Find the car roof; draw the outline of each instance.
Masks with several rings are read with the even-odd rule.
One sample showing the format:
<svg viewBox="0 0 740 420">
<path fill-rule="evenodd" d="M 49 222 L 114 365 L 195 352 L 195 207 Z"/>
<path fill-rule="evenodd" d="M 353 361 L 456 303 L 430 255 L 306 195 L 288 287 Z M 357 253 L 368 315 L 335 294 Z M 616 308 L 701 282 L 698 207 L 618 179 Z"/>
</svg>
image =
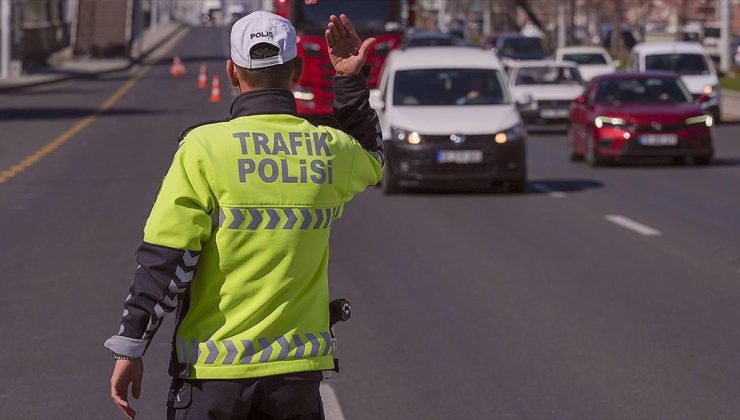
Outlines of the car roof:
<svg viewBox="0 0 740 420">
<path fill-rule="evenodd" d="M 573 53 L 598 53 L 603 54 L 607 51 L 603 48 L 595 46 L 571 46 L 567 47 L 556 48 L 556 53 L 564 54 Z"/>
<path fill-rule="evenodd" d="M 680 78 L 680 75 L 676 73 L 664 71 L 649 71 L 645 72 L 618 72 L 610 73 L 598 76 L 594 79 L 604 80 L 605 79 L 627 79 L 642 78 L 661 77 Z"/>
<path fill-rule="evenodd" d="M 446 39 L 453 38 L 451 34 L 438 31 L 416 31 L 407 35 L 408 39 L 431 38 L 435 38 Z"/>
<path fill-rule="evenodd" d="M 453 46 L 430 46 L 428 47 L 416 47 L 405 49 L 398 49 L 394 50 L 390 53 L 386 63 L 389 69 L 421 69 L 444 68 L 483 68 L 503 70 L 503 66 L 496 56 L 490 52 L 477 47 Z"/>
<path fill-rule="evenodd" d="M 674 53 L 685 53 L 706 54 L 705 48 L 700 44 L 696 42 L 657 42 L 653 43 L 640 43 L 634 46 L 632 50 L 633 53 L 650 55 L 649 54 Z"/>
<path fill-rule="evenodd" d="M 509 68 L 521 68 L 544 67 L 551 67 L 555 66 L 560 67 L 577 67 L 577 64 L 570 61 L 544 60 L 523 60 L 519 61 L 514 61 L 510 63 Z"/>
</svg>

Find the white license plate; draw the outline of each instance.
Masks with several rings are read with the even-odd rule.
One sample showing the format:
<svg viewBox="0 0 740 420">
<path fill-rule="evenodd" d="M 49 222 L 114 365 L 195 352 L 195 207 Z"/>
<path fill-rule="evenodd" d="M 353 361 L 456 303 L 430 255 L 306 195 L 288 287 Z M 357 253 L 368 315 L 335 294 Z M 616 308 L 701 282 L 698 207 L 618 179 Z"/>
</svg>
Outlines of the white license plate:
<svg viewBox="0 0 740 420">
<path fill-rule="evenodd" d="M 479 150 L 462 150 L 458 151 L 437 151 L 437 163 L 451 163 L 466 164 L 483 162 L 483 151 Z"/>
<path fill-rule="evenodd" d="M 543 118 L 564 118 L 569 116 L 570 112 L 568 109 L 544 109 L 540 111 L 540 113 Z"/>
<path fill-rule="evenodd" d="M 677 135 L 673 134 L 656 134 L 654 135 L 644 135 L 640 136 L 639 141 L 641 145 L 648 146 L 672 146 L 678 144 L 678 139 Z"/>
</svg>

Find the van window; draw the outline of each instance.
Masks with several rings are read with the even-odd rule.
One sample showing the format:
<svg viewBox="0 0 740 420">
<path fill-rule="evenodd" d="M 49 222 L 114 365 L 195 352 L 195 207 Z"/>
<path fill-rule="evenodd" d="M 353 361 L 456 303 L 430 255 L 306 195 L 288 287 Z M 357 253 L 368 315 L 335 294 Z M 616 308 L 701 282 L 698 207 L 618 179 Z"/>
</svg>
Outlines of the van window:
<svg viewBox="0 0 740 420">
<path fill-rule="evenodd" d="M 686 53 L 671 53 L 667 54 L 661 54 L 647 55 L 645 58 L 645 66 L 646 70 L 670 71 L 685 75 L 700 75 L 711 74 L 711 72 L 705 58 L 702 54 Z"/>
</svg>

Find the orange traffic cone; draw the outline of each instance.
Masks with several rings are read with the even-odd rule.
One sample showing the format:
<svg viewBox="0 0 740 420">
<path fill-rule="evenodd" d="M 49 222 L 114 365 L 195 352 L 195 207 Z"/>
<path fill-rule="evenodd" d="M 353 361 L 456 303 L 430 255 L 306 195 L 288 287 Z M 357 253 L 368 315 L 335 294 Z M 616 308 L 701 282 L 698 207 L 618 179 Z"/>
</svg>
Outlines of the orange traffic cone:
<svg viewBox="0 0 740 420">
<path fill-rule="evenodd" d="M 185 67 L 182 62 L 178 55 L 173 58 L 173 62 L 172 65 L 170 69 L 170 72 L 173 77 L 179 77 L 185 74 L 186 72 Z"/>
<path fill-rule="evenodd" d="M 211 104 L 212 103 L 217 103 L 221 101 L 221 93 L 219 76 L 217 75 L 213 75 L 210 99 Z"/>
<path fill-rule="evenodd" d="M 208 83 L 207 80 L 207 73 L 206 66 L 205 64 L 201 64 L 199 71 L 198 82 L 198 87 L 199 89 L 203 89 L 207 88 Z"/>
</svg>

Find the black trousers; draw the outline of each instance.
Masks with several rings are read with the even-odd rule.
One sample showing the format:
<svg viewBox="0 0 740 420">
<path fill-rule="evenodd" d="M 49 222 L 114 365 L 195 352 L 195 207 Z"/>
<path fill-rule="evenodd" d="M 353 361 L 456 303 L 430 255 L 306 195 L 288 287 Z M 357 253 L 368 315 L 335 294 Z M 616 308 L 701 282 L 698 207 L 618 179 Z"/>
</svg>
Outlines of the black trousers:
<svg viewBox="0 0 740 420">
<path fill-rule="evenodd" d="M 319 387 L 322 377 L 321 372 L 304 372 L 295 374 L 273 376 L 250 379 L 222 380 L 205 380 L 173 379 L 167 402 L 167 420 L 229 420 L 233 419 L 266 420 L 323 420 L 324 416 Z"/>
</svg>

